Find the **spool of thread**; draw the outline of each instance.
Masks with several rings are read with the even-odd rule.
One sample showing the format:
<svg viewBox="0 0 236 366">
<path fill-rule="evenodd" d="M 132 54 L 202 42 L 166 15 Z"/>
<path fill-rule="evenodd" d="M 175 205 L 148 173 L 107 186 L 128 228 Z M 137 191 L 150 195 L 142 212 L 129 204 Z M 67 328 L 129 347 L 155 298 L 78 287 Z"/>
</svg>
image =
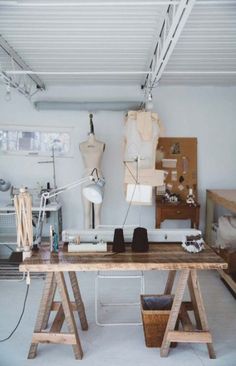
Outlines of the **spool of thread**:
<svg viewBox="0 0 236 366">
<path fill-rule="evenodd" d="M 137 252 L 147 252 L 149 249 L 148 237 L 146 228 L 139 227 L 134 229 L 133 237 L 132 242 L 132 251 Z"/>
<path fill-rule="evenodd" d="M 59 242 L 57 233 L 55 232 L 53 227 L 54 226 L 50 225 L 50 251 L 56 253 L 58 253 L 59 249 Z"/>
<path fill-rule="evenodd" d="M 59 245 L 58 236 L 54 231 L 53 238 L 53 251 L 54 253 L 58 253 L 59 249 Z"/>
<path fill-rule="evenodd" d="M 53 227 L 54 226 L 50 225 L 50 252 L 54 251 L 53 250 Z"/>
<path fill-rule="evenodd" d="M 121 252 L 125 252 L 125 246 L 123 230 L 122 228 L 116 228 L 114 232 L 114 234 L 112 250 L 114 252 L 120 253 Z"/>
</svg>

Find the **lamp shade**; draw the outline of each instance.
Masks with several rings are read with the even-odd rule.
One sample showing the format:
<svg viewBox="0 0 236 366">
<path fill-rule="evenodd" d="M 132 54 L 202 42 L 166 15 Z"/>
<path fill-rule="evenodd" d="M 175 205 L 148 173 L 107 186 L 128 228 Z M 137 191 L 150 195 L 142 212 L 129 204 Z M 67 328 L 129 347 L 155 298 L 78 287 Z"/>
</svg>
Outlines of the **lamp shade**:
<svg viewBox="0 0 236 366">
<path fill-rule="evenodd" d="M 5 179 L 0 179 L 0 191 L 4 192 L 10 189 L 11 185 L 12 184 L 8 181 L 3 180 Z"/>
<path fill-rule="evenodd" d="M 91 202 L 95 204 L 99 204 L 102 202 L 103 196 L 103 191 L 102 186 L 95 183 L 92 183 L 82 189 L 84 197 L 90 201 Z"/>
</svg>

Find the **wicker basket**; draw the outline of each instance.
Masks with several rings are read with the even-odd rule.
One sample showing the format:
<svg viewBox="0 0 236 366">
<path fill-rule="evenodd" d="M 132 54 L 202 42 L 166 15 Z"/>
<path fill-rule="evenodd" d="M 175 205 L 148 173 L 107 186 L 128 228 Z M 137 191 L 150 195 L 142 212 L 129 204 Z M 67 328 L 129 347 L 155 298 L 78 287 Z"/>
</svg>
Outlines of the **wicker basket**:
<svg viewBox="0 0 236 366">
<path fill-rule="evenodd" d="M 147 347 L 161 347 L 162 342 L 164 335 L 170 312 L 171 307 L 173 302 L 173 295 L 141 295 L 141 308 L 145 341 Z"/>
</svg>

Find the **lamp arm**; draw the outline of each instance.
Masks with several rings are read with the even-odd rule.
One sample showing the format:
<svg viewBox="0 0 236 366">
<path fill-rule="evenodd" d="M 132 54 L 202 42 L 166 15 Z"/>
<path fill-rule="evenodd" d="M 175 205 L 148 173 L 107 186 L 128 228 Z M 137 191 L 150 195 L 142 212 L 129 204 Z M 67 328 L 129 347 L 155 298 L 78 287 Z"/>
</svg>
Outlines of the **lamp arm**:
<svg viewBox="0 0 236 366">
<path fill-rule="evenodd" d="M 60 194 L 77 186 L 87 182 L 90 181 L 94 181 L 96 180 L 93 175 L 89 175 L 76 181 L 56 189 L 54 189 L 49 192 L 44 192 L 41 196 L 40 202 L 40 206 L 37 224 L 36 230 L 36 234 L 35 243 L 36 245 L 40 243 L 41 242 L 42 228 L 45 215 L 46 206 L 47 200 Z"/>
<path fill-rule="evenodd" d="M 46 200 L 56 196 L 64 192 L 65 191 L 69 190 L 76 187 L 76 186 L 80 185 L 89 181 L 92 181 L 96 179 L 91 175 L 89 176 L 87 176 L 76 181 L 68 184 L 56 189 L 54 189 L 48 192 L 44 192 L 42 195 L 45 201 Z"/>
</svg>

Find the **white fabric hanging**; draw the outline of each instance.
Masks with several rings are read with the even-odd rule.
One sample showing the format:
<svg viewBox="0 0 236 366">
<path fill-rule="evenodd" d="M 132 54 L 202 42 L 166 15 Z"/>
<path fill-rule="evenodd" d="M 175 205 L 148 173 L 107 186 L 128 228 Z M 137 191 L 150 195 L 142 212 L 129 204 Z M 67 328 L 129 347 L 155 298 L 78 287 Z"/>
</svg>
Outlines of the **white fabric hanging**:
<svg viewBox="0 0 236 366">
<path fill-rule="evenodd" d="M 235 249 L 236 249 L 236 217 L 230 216 L 221 216 L 218 221 L 219 225 L 217 232 L 216 246 L 222 249 L 226 248 Z"/>
</svg>

